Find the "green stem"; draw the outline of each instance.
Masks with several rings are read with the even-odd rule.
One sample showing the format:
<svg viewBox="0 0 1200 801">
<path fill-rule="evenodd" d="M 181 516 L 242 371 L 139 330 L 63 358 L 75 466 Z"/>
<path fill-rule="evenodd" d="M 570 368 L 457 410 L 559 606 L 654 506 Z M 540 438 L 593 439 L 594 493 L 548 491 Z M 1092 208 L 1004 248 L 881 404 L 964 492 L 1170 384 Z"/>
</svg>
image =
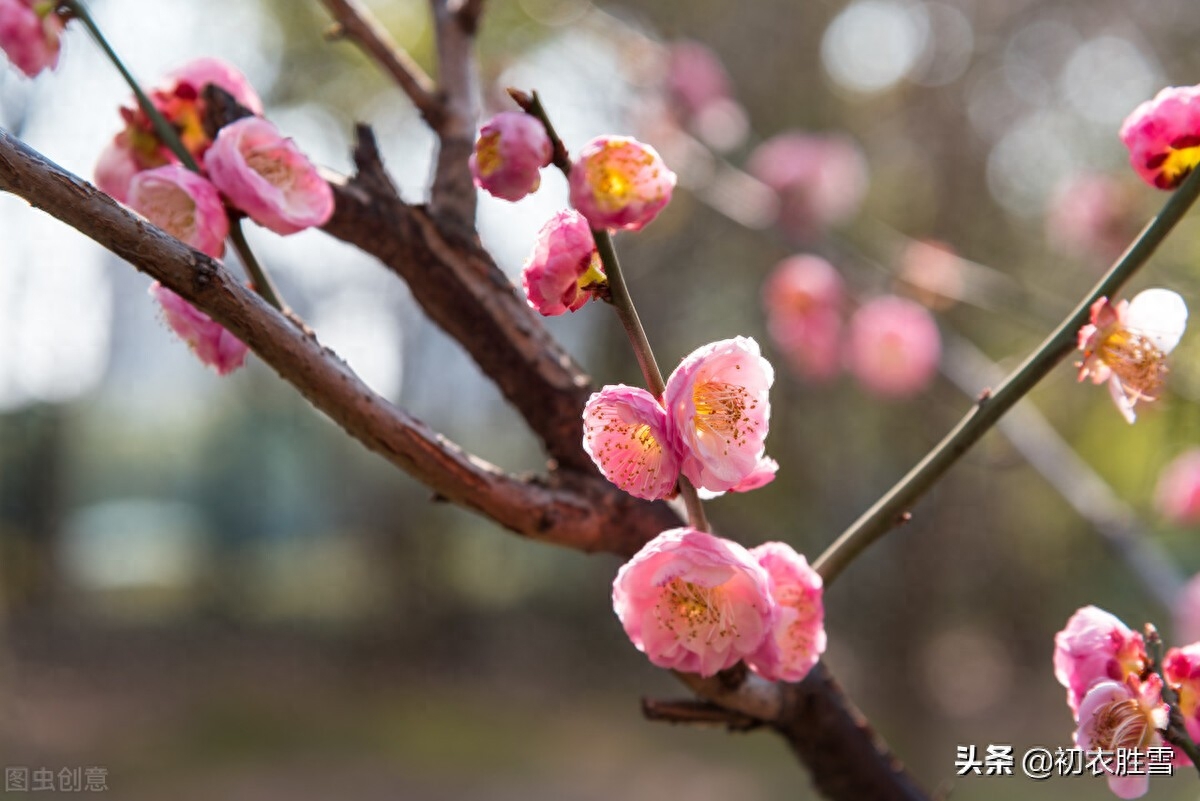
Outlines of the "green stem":
<svg viewBox="0 0 1200 801">
<path fill-rule="evenodd" d="M 239 218 L 232 221 L 230 227 L 230 239 L 236 252 L 252 282 L 254 290 L 265 300 L 277 309 L 282 311 L 284 307 L 272 282 L 255 257 L 246 239 L 241 224 L 243 220 Z"/>
<path fill-rule="evenodd" d="M 884 496 L 838 537 L 815 562 L 814 566 L 827 584 L 836 579 L 849 563 L 897 524 L 913 504 L 1009 410 L 1076 347 L 1078 329 L 1089 321 L 1090 306 L 1101 296 L 1112 297 L 1149 258 L 1200 195 L 1200 169 L 1188 177 L 1110 270 L 1039 348 L 993 392 L 985 393 L 954 429 Z"/>
<path fill-rule="evenodd" d="M 84 4 L 79 0 L 64 0 L 63 4 L 69 8 L 73 16 L 82 22 L 102 50 L 120 73 L 134 94 L 142 111 L 151 122 L 157 136 L 165 144 L 187 169 L 197 173 L 201 172 L 199 165 L 185 146 L 174 127 L 158 110 L 108 42 Z M 284 306 L 271 281 L 253 254 L 242 232 L 240 220 L 233 220 L 230 229 L 230 240 L 255 288 L 259 295 L 278 310 L 283 311 Z"/>
<path fill-rule="evenodd" d="M 609 292 L 609 299 L 628 337 L 649 391 L 661 402 L 665 389 L 663 377 L 624 279 L 620 263 L 610 234 L 605 230 L 592 229 L 592 234 L 604 269 Z M 571 165 L 568 151 L 556 132 L 536 91 L 529 93 L 509 88 L 508 93 L 523 110 L 541 122 L 552 144 L 553 152 L 552 161 L 564 175 L 569 176 Z M 678 488 L 686 508 L 689 525 L 701 531 L 709 531 L 709 526 L 702 502 L 694 486 L 684 476 L 679 477 Z"/>
</svg>

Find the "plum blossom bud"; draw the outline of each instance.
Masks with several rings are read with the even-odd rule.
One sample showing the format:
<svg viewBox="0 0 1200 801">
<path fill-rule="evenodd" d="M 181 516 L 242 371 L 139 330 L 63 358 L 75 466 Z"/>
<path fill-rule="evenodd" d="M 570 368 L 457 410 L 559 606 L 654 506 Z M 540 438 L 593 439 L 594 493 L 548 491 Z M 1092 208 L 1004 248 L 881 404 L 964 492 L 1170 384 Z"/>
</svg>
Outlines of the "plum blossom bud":
<svg viewBox="0 0 1200 801">
<path fill-rule="evenodd" d="M 619 488 L 639 498 L 654 500 L 667 497 L 674 493 L 679 473 L 679 461 L 670 432 L 666 412 L 657 400 L 644 389 L 622 385 L 609 385 L 591 396 L 584 408 L 584 449 L 604 475 Z"/>
<path fill-rule="evenodd" d="M 283 236 L 311 227 L 323 225 L 332 214 L 334 207 L 332 190 L 309 160 L 290 139 L 282 137 L 273 124 L 261 118 L 244 118 L 222 128 L 205 156 L 204 163 L 211 180 L 233 205 L 245 212 L 256 222 Z"/>
<path fill-rule="evenodd" d="M 50 0 L 0 0 L 0 47 L 5 53 L 10 63 L 31 79 L 45 69 L 52 69 L 57 66 L 61 45 L 61 35 L 65 25 L 62 18 L 55 12 L 57 3 Z"/>
<path fill-rule="evenodd" d="M 1173 648 L 1167 651 L 1163 660 L 1163 671 L 1166 681 L 1179 694 L 1178 707 L 1184 719 L 1187 731 L 1194 741 L 1200 738 L 1200 643 L 1194 643 L 1182 648 Z"/>
<path fill-rule="evenodd" d="M 824 629 L 823 584 L 821 577 L 807 562 L 805 558 L 785 543 L 769 542 L 752 549 L 750 553 L 767 572 L 770 579 L 770 594 L 776 606 L 776 619 L 771 631 L 757 653 L 747 660 L 750 667 L 767 679 L 793 682 L 802 680 L 816 663 L 826 647 L 826 634 Z"/>
<path fill-rule="evenodd" d="M 767 327 L 773 341 L 794 371 L 802 378 L 815 382 L 827 381 L 837 375 L 841 368 L 842 307 L 844 299 L 844 284 L 837 270 L 824 259 L 811 255 L 797 255 L 784 260 L 776 266 L 762 288 L 762 302 L 767 316 Z"/>
<path fill-rule="evenodd" d="M 1172 189 L 1178 186 L 1200 161 L 1200 86 L 1186 87 L 1169 87 L 1162 89 L 1154 99 L 1143 102 L 1125 120 L 1120 130 L 1120 138 L 1129 150 L 1132 167 L 1146 182 L 1161 189 Z"/>
<path fill-rule="evenodd" d="M 847 358 L 849 368 L 866 390 L 885 398 L 907 398 L 921 392 L 929 383 L 936 373 L 941 351 L 940 335 L 937 326 L 929 312 L 922 306 L 912 301 L 895 296 L 885 296 L 871 301 L 858 309 L 851 319 Z"/>
<path fill-rule="evenodd" d="M 704 345 L 685 358 L 667 380 L 664 398 L 681 449 L 683 473 L 695 487 L 715 492 L 748 489 L 762 484 L 773 462 L 764 463 L 764 441 L 768 433 L 770 409 L 768 393 L 774 378 L 773 368 L 760 354 L 759 345 L 751 338 L 737 337 Z"/>
<path fill-rule="evenodd" d="M 468 163 L 476 184 L 496 197 L 511 201 L 516 201 L 537 190 L 540 185 L 540 169 L 550 163 L 553 153 L 553 146 L 542 123 L 535 118 L 522 112 L 500 112 L 484 125 Z"/>
<path fill-rule="evenodd" d="M 1085 752 L 1130 750 L 1163 747 L 1162 731 L 1167 728 L 1169 709 L 1161 698 L 1162 680 L 1153 673 L 1142 683 L 1132 676 L 1122 682 L 1107 680 L 1094 685 L 1082 700 L 1078 712 L 1078 727 L 1074 736 L 1075 744 Z M 1104 761 L 1109 789 L 1118 797 L 1124 799 L 1138 798 L 1147 792 L 1150 778 L 1145 770 L 1139 772 L 1119 771 Z"/>
<path fill-rule="evenodd" d="M 637 231 L 649 224 L 670 201 L 677 177 L 665 164 L 655 149 L 630 137 L 600 136 L 587 143 L 572 165 L 569 178 L 571 205 L 582 213 L 593 229 L 623 229 Z"/>
<path fill-rule="evenodd" d="M 1128 677 L 1138 677 L 1148 663 L 1142 635 L 1131 630 L 1116 617 L 1094 606 L 1079 608 L 1069 620 L 1066 627 L 1056 635 L 1053 659 L 1055 677 L 1067 690 L 1067 702 L 1073 712 L 1079 710 L 1079 704 L 1092 686 L 1103 680 L 1122 682 Z"/>
<path fill-rule="evenodd" d="M 1155 401 L 1163 386 L 1168 372 L 1167 357 L 1179 342 L 1186 327 L 1188 312 L 1182 297 L 1170 290 L 1155 288 L 1140 292 L 1131 302 L 1123 300 L 1114 305 L 1106 298 L 1100 298 L 1091 307 L 1090 323 L 1082 327 L 1078 334 L 1078 347 L 1083 353 L 1083 360 L 1078 363 L 1080 381 L 1090 377 L 1094 384 L 1108 382 L 1111 395 L 1118 409 L 1129 423 L 1137 419 L 1133 408 L 1138 401 Z"/>
<path fill-rule="evenodd" d="M 607 286 L 602 264 L 588 222 L 575 210 L 567 210 L 558 213 L 540 229 L 533 251 L 525 263 L 522 273 L 522 283 L 530 306 L 543 315 L 554 316 L 582 308 L 589 300 L 601 296 Z"/>
<path fill-rule="evenodd" d="M 1179 455 L 1165 467 L 1160 475 L 1155 495 L 1155 504 L 1160 515 L 1175 525 L 1194 525 L 1200 522 L 1200 448 L 1192 448 Z"/>
<path fill-rule="evenodd" d="M 697 115 L 709 104 L 727 99 L 731 94 L 731 83 L 728 73 L 716 54 L 704 44 L 686 40 L 673 43 L 669 48 L 665 87 L 671 100 L 685 118 Z"/>
<path fill-rule="evenodd" d="M 152 223 L 183 242 L 215 258 L 221 258 L 224 253 L 224 241 L 229 232 L 229 223 L 225 208 L 215 187 L 204 178 L 178 165 L 168 165 L 136 174 L 131 180 L 127 204 Z"/>
<path fill-rule="evenodd" d="M 786 233 L 802 240 L 817 237 L 828 228 L 846 221 L 856 214 L 865 196 L 868 184 L 867 164 L 859 148 L 847 138 L 837 135 L 820 135 L 792 132 L 778 135 L 766 141 L 751 154 L 747 165 L 748 171 L 778 194 L 780 205 L 778 222 Z"/>
<path fill-rule="evenodd" d="M 775 623 L 775 606 L 770 597 L 768 574 L 742 545 L 690 528 L 676 528 L 660 533 L 620 568 L 613 585 L 613 607 L 632 643 L 656 666 L 710 676 L 757 652 Z"/>
<path fill-rule="evenodd" d="M 165 320 L 174 332 L 185 341 L 203 363 L 215 369 L 219 375 L 226 375 L 243 365 L 248 348 L 228 331 L 175 293 L 156 282 L 151 286 L 149 293 L 161 304 Z"/>
</svg>

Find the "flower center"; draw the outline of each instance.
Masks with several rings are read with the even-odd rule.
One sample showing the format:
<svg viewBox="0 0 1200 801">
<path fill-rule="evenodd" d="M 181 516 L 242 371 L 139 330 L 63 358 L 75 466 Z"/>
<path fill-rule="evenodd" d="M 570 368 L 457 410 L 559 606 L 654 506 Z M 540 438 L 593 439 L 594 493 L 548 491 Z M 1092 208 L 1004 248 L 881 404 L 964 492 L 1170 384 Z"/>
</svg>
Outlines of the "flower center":
<svg viewBox="0 0 1200 801">
<path fill-rule="evenodd" d="M 711 434 L 722 438 L 729 444 L 741 441 L 756 425 L 747 414 L 747 410 L 756 408 L 758 400 L 752 400 L 745 387 L 729 383 L 712 381 L 695 384 L 693 400 L 696 411 L 695 426 L 698 435 Z"/>
<path fill-rule="evenodd" d="M 1156 184 L 1161 188 L 1175 188 L 1200 162 L 1200 137 L 1192 136 L 1188 136 L 1177 139 L 1171 143 L 1171 149 L 1166 153 L 1155 157 L 1150 161 L 1161 160 L 1158 165 L 1150 165 L 1152 169 L 1156 166 L 1161 168 L 1160 174 L 1156 180 Z"/>
<path fill-rule="evenodd" d="M 679 638 L 694 641 L 702 637 L 704 642 L 710 642 L 715 638 L 736 636 L 736 626 L 729 618 L 729 606 L 724 601 L 718 588 L 702 586 L 676 577 L 666 585 L 666 591 L 656 608 L 660 621 Z"/>
<path fill-rule="evenodd" d="M 146 191 L 147 218 L 156 225 L 179 240 L 189 244 L 195 230 L 196 218 L 196 206 L 191 197 L 183 190 L 173 185 L 161 185 L 149 187 Z"/>
<path fill-rule="evenodd" d="M 274 187 L 286 193 L 292 186 L 295 176 L 273 149 L 252 149 L 243 156 L 247 165 Z"/>
<path fill-rule="evenodd" d="M 1133 749 L 1148 745 L 1152 738 L 1153 727 L 1136 699 L 1126 699 L 1112 702 L 1100 708 L 1094 715 L 1092 743 L 1093 748 L 1104 750 Z"/>
<path fill-rule="evenodd" d="M 1104 338 L 1095 351 L 1103 363 L 1110 367 L 1123 386 L 1133 394 L 1132 400 L 1154 400 L 1163 384 L 1168 370 L 1165 354 L 1146 336 L 1126 329 L 1118 328 Z"/>
<path fill-rule="evenodd" d="M 479 173 L 484 177 L 488 177 L 501 167 L 502 161 L 499 149 L 501 135 L 499 131 L 493 131 L 481 136 L 476 147 L 476 166 Z"/>
</svg>

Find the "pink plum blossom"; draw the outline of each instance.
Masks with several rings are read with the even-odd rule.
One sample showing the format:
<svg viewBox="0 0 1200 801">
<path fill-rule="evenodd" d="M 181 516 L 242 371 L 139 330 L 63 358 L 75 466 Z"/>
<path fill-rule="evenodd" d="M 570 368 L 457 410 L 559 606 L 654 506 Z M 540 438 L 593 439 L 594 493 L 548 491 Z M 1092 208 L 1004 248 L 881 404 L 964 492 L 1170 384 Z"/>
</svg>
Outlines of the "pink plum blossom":
<svg viewBox="0 0 1200 801">
<path fill-rule="evenodd" d="M 704 345 L 685 358 L 667 380 L 664 398 L 682 454 L 682 472 L 696 487 L 715 492 L 760 486 L 771 463 L 764 464 L 764 441 L 768 432 L 770 408 L 768 394 L 775 375 L 771 365 L 761 357 L 758 344 L 751 338 L 738 337 Z"/>
<path fill-rule="evenodd" d="M 1164 743 L 1161 732 L 1167 728 L 1169 709 L 1161 700 L 1162 683 L 1157 675 L 1152 674 L 1142 683 L 1132 676 L 1122 682 L 1107 680 L 1095 684 L 1082 699 L 1078 712 L 1078 726 L 1074 738 L 1076 745 L 1084 751 L 1144 750 L 1153 747 L 1163 747 Z M 1110 790 L 1121 799 L 1137 798 L 1148 792 L 1149 778 L 1146 772 L 1121 774 L 1102 762 L 1110 772 L 1107 779 Z"/>
<path fill-rule="evenodd" d="M 913 240 L 907 244 L 900 257 L 899 268 L 900 277 L 911 289 L 912 295 L 928 308 L 940 311 L 951 307 L 965 296 L 967 285 L 964 262 L 949 244 L 933 240 Z"/>
<path fill-rule="evenodd" d="M 768 574 L 742 545 L 690 528 L 677 528 L 663 532 L 648 543 L 618 571 L 613 587 L 613 607 L 631 641 L 657 666 L 709 676 L 734 665 L 757 652 L 775 623 L 775 606 L 770 596 Z"/>
<path fill-rule="evenodd" d="M 243 365 L 248 348 L 228 331 L 175 293 L 156 282 L 150 288 L 150 294 L 161 304 L 165 320 L 174 332 L 185 341 L 203 363 L 215 369 L 219 375 L 226 375 Z"/>
<path fill-rule="evenodd" d="M 1114 305 L 1106 298 L 1100 298 L 1091 307 L 1090 323 L 1083 326 L 1078 333 L 1078 346 L 1084 358 L 1079 364 L 1079 381 L 1089 378 L 1096 384 L 1108 382 L 1111 395 L 1118 409 L 1129 423 L 1137 419 L 1133 408 L 1138 401 L 1155 401 L 1163 387 L 1168 370 L 1167 357 L 1179 342 L 1186 327 L 1188 313 L 1186 305 L 1178 293 L 1156 287 L 1139 293 L 1131 302 L 1123 300 Z"/>
<path fill-rule="evenodd" d="M 57 65 L 61 48 L 61 35 L 66 23 L 56 12 L 57 3 L 49 0 L 0 0 L 0 47 L 5 53 L 10 63 L 31 79 L 45 69 L 54 69 Z"/>
<path fill-rule="evenodd" d="M 1192 525 L 1200 523 L 1200 448 L 1192 448 L 1181 454 L 1165 467 L 1160 475 L 1155 495 L 1156 507 L 1162 516 L 1176 525 Z"/>
<path fill-rule="evenodd" d="M 823 584 L 821 577 L 807 562 L 805 558 L 785 543 L 769 542 L 752 549 L 750 553 L 767 572 L 770 579 L 770 594 L 776 606 L 776 620 L 770 633 L 757 653 L 747 660 L 750 667 L 767 679 L 793 682 L 802 680 L 816 663 L 826 647 L 826 634 L 824 629 Z"/>
<path fill-rule="evenodd" d="M 147 91 L 153 105 L 176 129 L 184 146 L 197 161 L 202 163 L 204 155 L 212 143 L 203 124 L 207 110 L 201 94 L 207 85 L 214 84 L 231 94 L 238 103 L 257 115 L 263 113 L 261 100 L 244 76 L 233 66 L 215 58 L 201 58 L 188 63 L 168 74 L 164 80 Z M 97 186 L 119 201 L 126 202 L 129 182 L 136 172 L 178 162 L 177 158 L 159 138 L 150 119 L 136 101 L 132 100 L 120 110 L 125 126 L 101 154 L 95 175 Z"/>
<path fill-rule="evenodd" d="M 500 112 L 483 126 L 469 162 L 475 184 L 497 197 L 510 201 L 516 201 L 537 190 L 540 185 L 540 169 L 550 163 L 553 153 L 553 146 L 542 123 L 535 118 L 522 112 Z"/>
<path fill-rule="evenodd" d="M 810 239 L 819 235 L 828 228 L 845 222 L 856 214 L 866 194 L 868 177 L 866 161 L 857 145 L 842 136 L 791 132 L 778 135 L 766 141 L 751 154 L 747 165 L 749 172 L 778 193 L 780 205 L 778 222 L 785 232 L 800 239 Z"/>
<path fill-rule="evenodd" d="M 1056 680 L 1067 689 L 1067 701 L 1072 711 L 1078 711 L 1080 702 L 1091 687 L 1099 681 L 1108 680 L 1123 682 L 1127 677 L 1140 675 L 1148 662 L 1142 636 L 1131 630 L 1116 617 L 1094 606 L 1079 608 L 1069 620 L 1066 627 L 1056 635 L 1053 661 Z"/>
<path fill-rule="evenodd" d="M 785 259 L 776 266 L 763 286 L 762 301 L 766 314 L 768 331 L 773 341 L 796 373 L 804 379 L 820 382 L 832 379 L 841 370 L 842 332 L 842 307 L 844 300 L 844 284 L 837 270 L 824 259 L 813 255 L 797 255 Z"/>
<path fill-rule="evenodd" d="M 607 286 L 600 258 L 590 228 L 585 218 L 573 209 L 558 213 L 542 227 L 530 257 L 526 260 L 522 273 L 522 283 L 530 306 L 543 315 L 553 316 L 580 309 L 590 300 L 598 296 Z"/>
<path fill-rule="evenodd" d="M 865 389 L 883 398 L 905 398 L 913 396 L 925 389 L 936 373 L 941 353 L 940 333 L 931 314 L 921 304 L 896 296 L 885 296 L 873 300 L 860 307 L 851 318 L 847 355 L 848 367 Z"/>
<path fill-rule="evenodd" d="M 1108 261 L 1119 255 L 1136 233 L 1136 216 L 1131 195 L 1123 184 L 1111 176 L 1100 173 L 1083 173 L 1073 176 L 1059 185 L 1052 196 L 1046 219 L 1046 234 L 1049 244 L 1059 252 L 1071 257 L 1093 257 Z"/>
<path fill-rule="evenodd" d="M 222 128 L 203 160 L 210 178 L 233 205 L 245 212 L 256 222 L 279 234 L 286 235 L 311 227 L 323 225 L 332 215 L 334 204 L 332 190 L 309 160 L 290 139 L 282 137 L 273 124 L 261 118 L 244 118 Z"/>
<path fill-rule="evenodd" d="M 1120 138 L 1129 150 L 1131 166 L 1146 182 L 1161 189 L 1172 189 L 1178 186 L 1200 161 L 1200 86 L 1185 87 L 1169 87 L 1162 89 L 1154 99 L 1143 102 L 1125 120 L 1120 130 Z"/>
<path fill-rule="evenodd" d="M 1172 648 L 1165 655 L 1163 661 L 1163 672 L 1167 682 L 1178 694 L 1178 707 L 1184 719 L 1186 728 L 1193 741 L 1200 740 L 1200 643 L 1194 643 L 1182 648 Z"/>
<path fill-rule="evenodd" d="M 686 118 L 700 113 L 710 103 L 722 101 L 731 96 L 731 82 L 726 69 L 716 54 L 704 44 L 694 41 L 678 41 L 669 46 L 665 87 L 670 98 Z"/>
<path fill-rule="evenodd" d="M 224 255 L 224 241 L 229 232 L 229 221 L 219 194 L 215 187 L 204 178 L 178 165 L 169 165 L 137 173 L 131 180 L 127 204 L 155 225 L 192 247 L 218 259 Z"/>
<path fill-rule="evenodd" d="M 652 221 L 670 201 L 677 177 L 665 164 L 655 149 L 630 137 L 614 136 L 600 136 L 587 143 L 573 163 L 569 178 L 571 205 L 582 213 L 593 229 L 612 229 L 639 230 Z"/>
<path fill-rule="evenodd" d="M 674 493 L 679 473 L 679 461 L 670 432 L 666 411 L 647 390 L 623 385 L 609 385 L 591 396 L 584 408 L 584 449 L 609 481 L 635 497 L 652 500 L 668 497 Z"/>
</svg>

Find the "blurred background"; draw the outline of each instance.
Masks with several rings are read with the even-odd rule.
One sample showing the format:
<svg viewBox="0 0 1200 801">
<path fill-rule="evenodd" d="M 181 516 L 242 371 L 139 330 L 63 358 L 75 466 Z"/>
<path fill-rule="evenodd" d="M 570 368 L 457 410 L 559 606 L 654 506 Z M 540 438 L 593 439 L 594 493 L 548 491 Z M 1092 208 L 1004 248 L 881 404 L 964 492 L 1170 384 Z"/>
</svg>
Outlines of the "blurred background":
<svg viewBox="0 0 1200 801">
<path fill-rule="evenodd" d="M 642 721 L 639 697 L 680 697 L 682 690 L 630 646 L 611 611 L 608 593 L 618 562 L 526 542 L 450 506 L 349 440 L 259 363 L 220 380 L 167 331 L 146 293 L 148 280 L 54 220 L 0 195 L 0 764 L 52 769 L 103 766 L 112 798 L 605 799 L 810 798 L 807 777 L 775 737 L 689 730 Z M 658 146 L 681 179 L 674 201 L 645 233 L 618 239 L 631 287 L 665 370 L 701 343 L 741 334 L 757 337 L 778 369 L 769 451 L 783 466 L 772 486 L 709 504 L 715 525 L 748 545 L 781 538 L 813 558 L 932 446 L 968 408 L 969 397 L 941 376 L 883 396 L 838 366 L 819 377 L 805 364 L 813 346 L 769 327 L 759 296 L 776 263 L 796 253 L 820 254 L 840 271 L 852 306 L 890 292 L 917 299 L 935 313 L 946 370 L 954 374 L 968 344 L 1011 369 L 1052 329 L 1166 197 L 1133 176 L 1116 133 L 1125 115 L 1164 86 L 1200 82 L 1200 18 L 1187 0 L 905 0 L 601 3 L 578 0 L 491 0 L 480 39 L 485 112 L 503 109 L 503 86 L 537 88 L 569 147 L 603 132 L 632 133 Z M 1176 614 L 1004 438 L 992 433 L 914 511 L 914 519 L 850 567 L 826 597 L 830 668 L 922 783 L 965 799 L 1110 797 L 1096 779 L 954 778 L 956 745 L 1069 746 L 1073 723 L 1049 664 L 1054 635 L 1077 607 L 1094 602 L 1136 627 L 1151 619 L 1171 637 Z M 267 102 L 267 114 L 321 164 L 347 172 L 353 122 L 371 122 L 406 199 L 423 199 L 434 142 L 402 95 L 350 45 L 322 40 L 329 19 L 318 3 L 287 0 L 160 1 L 94 0 L 96 18 L 143 82 L 200 55 L 218 55 L 241 68 Z M 424 319 L 403 285 L 366 257 L 315 231 L 281 239 L 256 228 L 248 233 L 290 304 L 376 389 L 477 454 L 515 472 L 543 468 L 535 441 L 465 355 Z M 1112 494 L 1131 506 L 1141 546 L 1167 558 L 1166 589 L 1200 569 L 1195 529 L 1163 518 L 1153 499 L 1161 468 L 1200 439 L 1200 339 L 1190 335 L 1175 354 L 1168 393 L 1128 427 L 1106 396 L 1061 366 L 1031 398 Z M 59 70 L 32 81 L 0 71 L 0 123 L 70 170 L 90 178 L 97 155 L 119 128 L 127 91 L 81 29 L 70 28 Z M 515 277 L 540 225 L 566 203 L 565 181 L 547 169 L 540 192 L 514 205 L 481 198 L 480 235 Z M 616 319 L 595 306 L 548 323 L 600 384 L 638 379 Z M 1200 222 L 1188 219 L 1137 280 L 1195 296 Z M 400 43 L 432 71 L 431 22 L 420 0 L 368 2 Z M 807 166 L 775 162 L 758 147 L 788 131 L 842 143 Z M 1156 780 L 1149 798 L 1196 798 L 1195 776 Z"/>
</svg>

